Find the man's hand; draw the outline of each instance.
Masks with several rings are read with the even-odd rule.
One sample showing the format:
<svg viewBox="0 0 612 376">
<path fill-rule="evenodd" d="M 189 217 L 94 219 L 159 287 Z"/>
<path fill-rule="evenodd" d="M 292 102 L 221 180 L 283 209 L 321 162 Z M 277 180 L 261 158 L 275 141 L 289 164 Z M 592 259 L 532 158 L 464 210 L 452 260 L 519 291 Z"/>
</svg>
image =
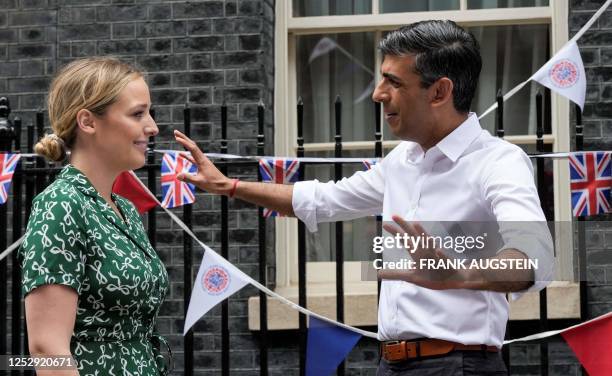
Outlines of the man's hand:
<svg viewBox="0 0 612 376">
<path fill-rule="evenodd" d="M 292 204 L 293 185 L 273 184 L 258 182 L 238 181 L 227 177 L 219 171 L 216 167 L 197 146 L 195 142 L 180 132 L 175 129 L 174 134 L 176 139 L 185 149 L 191 153 L 191 156 L 184 154 L 182 155 L 199 168 L 196 174 L 186 174 L 182 173 L 177 176 L 179 180 L 194 184 L 199 188 L 213 194 L 228 195 L 257 205 L 277 211 L 283 215 L 294 216 Z"/>
<path fill-rule="evenodd" d="M 401 280 L 434 290 L 457 289 L 482 289 L 484 286 L 484 281 L 478 271 L 466 269 L 428 268 L 421 268 L 421 264 L 428 265 L 432 262 L 436 265 L 440 262 L 446 262 L 448 258 L 441 249 L 429 247 L 419 247 L 413 250 L 410 250 L 412 259 L 415 263 L 415 268 L 410 270 L 387 270 L 383 269 L 379 271 L 378 275 L 380 279 Z M 392 218 L 397 225 L 389 224 L 383 224 L 385 230 L 394 236 L 398 234 L 403 237 L 405 233 L 412 238 L 426 238 L 429 236 L 422 226 L 416 222 L 410 223 L 399 216 L 393 216 Z"/>
<path fill-rule="evenodd" d="M 419 247 L 415 250 L 411 250 L 412 258 L 415 262 L 415 268 L 410 270 L 380 270 L 378 274 L 379 279 L 401 280 L 434 290 L 459 289 L 486 290 L 500 292 L 513 292 L 525 290 L 533 284 L 534 274 L 532 270 L 514 269 L 501 270 L 493 269 L 463 268 L 458 269 L 446 268 L 420 268 L 422 259 L 426 267 L 431 259 L 435 265 L 449 260 L 441 249 Z M 391 217 L 397 225 L 389 224 L 383 224 L 384 229 L 394 236 L 399 233 L 401 237 L 405 234 L 411 237 L 422 237 L 426 238 L 429 236 L 420 224 L 407 222 L 399 216 Z M 509 248 L 503 250 L 497 255 L 490 259 L 520 260 L 528 259 L 527 255 L 516 249 Z"/>
<path fill-rule="evenodd" d="M 185 154 L 181 154 L 198 168 L 197 174 L 190 174 L 180 173 L 176 179 L 196 185 L 198 188 L 214 194 L 227 195 L 231 191 L 233 181 L 221 173 L 216 167 L 205 155 L 198 147 L 195 142 L 176 129 L 174 132 L 175 138 L 185 149 L 191 153 L 191 156 Z"/>
</svg>

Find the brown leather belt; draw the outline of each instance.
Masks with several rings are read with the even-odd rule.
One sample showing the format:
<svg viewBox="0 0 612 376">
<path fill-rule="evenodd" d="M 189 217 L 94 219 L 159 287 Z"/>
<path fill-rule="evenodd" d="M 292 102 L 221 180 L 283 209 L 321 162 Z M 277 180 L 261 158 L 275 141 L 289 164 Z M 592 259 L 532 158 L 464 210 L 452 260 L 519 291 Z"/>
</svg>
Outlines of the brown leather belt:
<svg viewBox="0 0 612 376">
<path fill-rule="evenodd" d="M 385 342 L 381 344 L 381 350 L 382 356 L 386 361 L 394 362 L 427 357 L 444 355 L 454 351 L 472 351 L 495 352 L 499 352 L 498 348 L 494 346 L 478 345 L 466 345 L 454 342 L 436 339 L 422 339 L 424 340 L 406 341 L 395 341 Z"/>
</svg>

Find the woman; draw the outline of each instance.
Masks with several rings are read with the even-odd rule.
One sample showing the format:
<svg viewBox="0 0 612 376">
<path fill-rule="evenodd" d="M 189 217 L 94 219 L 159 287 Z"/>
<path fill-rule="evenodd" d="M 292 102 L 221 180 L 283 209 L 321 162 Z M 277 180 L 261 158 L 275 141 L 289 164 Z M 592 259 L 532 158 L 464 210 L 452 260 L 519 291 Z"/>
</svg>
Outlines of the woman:
<svg viewBox="0 0 612 376">
<path fill-rule="evenodd" d="M 30 353 L 37 356 L 56 355 L 72 355 L 78 363 L 78 370 L 39 371 L 39 375 L 158 375 L 166 373 L 163 359 L 155 349 L 158 341 L 166 342 L 153 332 L 157 313 L 168 290 L 168 276 L 163 264 L 150 244 L 138 213 L 131 203 L 111 192 L 114 180 L 122 172 L 144 166 L 148 139 L 158 133 L 158 128 L 149 114 L 150 94 L 142 74 L 130 66 L 112 58 L 90 58 L 73 62 L 62 69 L 52 83 L 48 99 L 49 117 L 53 133 L 44 137 L 36 146 L 36 152 L 54 161 L 62 161 L 70 150 L 70 164 L 63 169 L 52 184 L 35 198 L 24 241 L 21 250 L 26 317 Z"/>
</svg>

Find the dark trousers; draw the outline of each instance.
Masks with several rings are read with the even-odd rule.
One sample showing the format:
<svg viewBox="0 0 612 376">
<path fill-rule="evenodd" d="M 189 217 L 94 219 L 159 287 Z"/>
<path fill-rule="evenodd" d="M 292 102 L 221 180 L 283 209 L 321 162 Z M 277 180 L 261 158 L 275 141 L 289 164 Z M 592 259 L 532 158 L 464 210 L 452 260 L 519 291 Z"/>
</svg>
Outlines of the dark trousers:
<svg viewBox="0 0 612 376">
<path fill-rule="evenodd" d="M 508 375 L 505 365 L 500 353 L 473 351 L 454 351 L 444 356 L 427 358 L 419 360 L 410 360 L 399 362 L 388 362 L 382 359 L 377 370 L 377 376 L 448 376 L 495 375 Z"/>
</svg>

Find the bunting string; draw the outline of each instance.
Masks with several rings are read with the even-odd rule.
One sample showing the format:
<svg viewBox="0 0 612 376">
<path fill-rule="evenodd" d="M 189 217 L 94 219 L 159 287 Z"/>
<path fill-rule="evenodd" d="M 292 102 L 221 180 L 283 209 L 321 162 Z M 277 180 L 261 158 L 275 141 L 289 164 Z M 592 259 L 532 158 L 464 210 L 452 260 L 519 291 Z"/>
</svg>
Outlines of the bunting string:
<svg viewBox="0 0 612 376">
<path fill-rule="evenodd" d="M 356 328 L 336 321 L 321 315 L 302 307 L 288 299 L 269 289 L 249 276 L 244 274 L 251 284 L 268 295 L 277 299 L 287 305 L 306 315 L 317 317 L 323 321 L 336 325 L 370 338 L 377 338 L 376 333 L 371 332 Z M 155 198 L 157 202 L 162 208 L 179 227 L 202 247 L 205 252 L 215 252 L 200 240 L 197 237 L 185 223 L 169 209 L 162 206 L 160 202 Z M 142 188 L 148 192 L 153 199 L 155 197 L 144 183 L 132 172 L 134 178 L 138 181 Z"/>
<path fill-rule="evenodd" d="M 506 345 L 517 342 L 523 342 L 543 339 L 554 336 L 566 331 L 587 325 L 597 321 L 605 319 L 612 316 L 612 311 L 607 313 L 599 316 L 590 320 L 559 330 L 557 330 L 542 332 L 515 339 L 509 340 L 504 341 L 503 344 Z"/>
<path fill-rule="evenodd" d="M 612 3 L 612 0 L 607 0 L 604 4 L 591 18 L 574 36 L 570 41 L 571 42 L 575 42 L 585 34 L 586 32 Z"/>
<path fill-rule="evenodd" d="M 6 249 L 1 253 L 0 254 L 0 261 L 7 257 L 11 252 L 20 246 L 24 239 L 25 235 L 23 236 L 13 243 Z"/>
<path fill-rule="evenodd" d="M 303 307 L 271 290 L 246 274 L 242 272 L 243 276 L 249 283 L 269 296 L 277 299 L 288 306 L 308 316 L 311 316 L 328 323 L 345 329 L 369 338 L 377 339 L 376 333 L 360 329 L 334 320 Z M 152 194 L 148 188 L 136 175 L 133 171 L 129 171 L 135 180 L 156 202 L 170 217 L 179 227 L 202 247 L 205 252 L 211 252 L 216 253 L 198 238 L 186 224 L 168 208 L 163 207 L 157 198 Z M 504 341 L 504 345 L 516 342 L 523 342 L 537 340 L 550 337 L 572 329 L 586 325 L 598 320 L 604 319 L 612 315 L 612 312 L 602 315 L 591 320 L 560 330 L 542 332 L 520 338 Z M 23 242 L 25 234 L 0 254 L 0 260 L 2 260 Z"/>
<path fill-rule="evenodd" d="M 283 159 L 294 160 L 299 162 L 314 163 L 362 163 L 366 160 L 379 161 L 383 158 L 346 158 L 324 157 L 284 157 L 262 156 L 243 156 L 230 154 L 210 153 L 205 153 L 206 156 L 211 159 L 229 159 L 233 160 L 240 159 L 252 160 L 269 159 Z M 583 152 L 554 152 L 550 153 L 529 153 L 527 154 L 529 158 L 567 158 L 572 155 L 581 153 Z M 160 153 L 171 152 L 178 152 L 188 154 L 187 152 L 172 150 L 155 150 L 154 152 Z M 606 150 L 604 151 L 596 151 L 603 153 L 612 153 L 612 150 Z"/>
<path fill-rule="evenodd" d="M 314 312 L 299 305 L 271 290 L 247 275 L 245 275 L 246 277 L 252 285 L 266 294 L 274 298 L 296 310 L 306 315 L 315 317 L 321 320 L 354 332 L 364 336 L 376 339 L 377 335 L 376 333 L 367 331 L 344 324 L 336 321 Z M 182 229 L 203 248 L 205 252 L 215 252 L 201 241 L 194 234 L 181 219 L 168 209 L 161 207 L 175 222 Z"/>
<path fill-rule="evenodd" d="M 344 158 L 328 157 L 288 157 L 266 156 L 245 156 L 232 154 L 212 153 L 204 153 L 209 159 L 244 160 L 249 160 L 258 161 L 261 159 L 284 159 L 295 160 L 301 163 L 363 163 L 364 160 L 380 161 L 383 158 L 365 157 Z M 529 153 L 527 154 L 529 158 L 567 158 L 571 155 L 582 152 L 552 152 L 550 153 Z M 161 154 L 168 153 L 177 153 L 190 155 L 189 153 L 180 150 L 160 149 L 149 149 L 148 151 Z M 21 155 L 22 158 L 43 157 L 34 153 L 16 153 Z M 597 151 L 597 152 L 608 153 L 612 153 L 612 150 Z"/>
<path fill-rule="evenodd" d="M 377 334 L 373 332 L 363 330 L 337 321 L 321 315 L 299 305 L 271 290 L 257 281 L 245 274 L 245 276 L 253 286 L 270 296 L 275 298 L 294 309 L 308 316 L 315 317 L 326 322 L 370 338 L 377 339 Z M 588 321 L 560 330 L 543 332 L 511 340 L 504 341 L 504 345 L 516 342 L 520 342 L 536 340 L 553 336 L 565 331 L 586 325 L 592 322 L 603 319 L 612 315 L 611 312 Z M 172 218 L 174 222 L 202 247 L 207 252 L 215 252 L 200 240 L 197 237 L 185 223 L 169 209 L 162 207 L 163 210 Z M 152 193 L 148 189 L 136 175 L 132 172 L 133 175 L 142 187 L 153 197 Z"/>
<path fill-rule="evenodd" d="M 269 296 L 308 316 L 314 317 L 325 322 L 345 329 L 369 338 L 377 338 L 376 333 L 362 330 L 326 317 L 309 310 L 276 293 L 252 278 L 240 271 L 245 279 L 255 287 Z M 504 345 L 516 342 L 532 341 L 550 337 L 612 316 L 611 312 L 588 321 L 560 330 L 543 332 L 516 339 L 504 341 Z M 135 174 L 131 172 L 134 178 L 142 187 L 173 220 L 182 229 L 203 248 L 205 252 L 217 253 L 197 238 L 195 234 L 186 226 L 184 222 L 168 209 L 162 205 Z M 287 159 L 308 163 L 364 163 L 364 158 L 342 158 L 288 157 Z M 612 0 L 608 0 L 574 36 L 566 45 L 576 42 L 597 20 L 612 3 Z M 242 160 L 278 159 L 280 157 L 262 156 L 243 156 L 230 154 L 209 153 L 205 154 L 211 159 Z M 547 153 L 527 154 L 531 158 L 570 158 L 577 152 L 557 152 L 555 153 Z M 508 100 L 525 86 L 533 79 L 535 75 L 516 86 L 503 96 L 503 102 Z M 25 234 L 0 254 L 0 260 L 4 259 L 24 241 Z M 498 107 L 496 102 L 479 116 L 480 120 Z M 149 149 L 149 151 L 160 153 L 186 153 L 178 150 L 155 150 Z M 21 153 L 20 157 L 40 157 L 35 153 Z M 380 158 L 367 158 L 369 160 L 378 162 Z M 603 153 L 610 153 L 610 151 L 603 151 Z"/>
<path fill-rule="evenodd" d="M 567 42 L 566 45 L 573 43 L 575 43 L 578 39 L 584 35 L 603 13 L 612 3 L 612 0 L 607 0 L 604 4 L 574 36 L 574 37 Z M 505 102 L 530 82 L 533 78 L 533 76 L 528 79 L 522 82 L 512 89 L 506 94 L 503 97 L 503 102 Z M 499 107 L 496 101 L 477 118 L 480 120 L 490 113 Z"/>
<path fill-rule="evenodd" d="M 342 162 L 355 163 L 362 163 L 369 162 L 370 165 L 377 163 L 380 159 L 374 158 L 370 159 L 354 158 L 286 158 L 303 162 L 326 163 Z M 557 152 L 555 153 L 543 153 L 530 155 L 531 158 L 551 158 L 555 159 L 564 158 L 570 158 L 573 156 L 581 154 L 583 152 Z M 274 158 L 272 157 L 248 156 L 243 156 L 230 154 L 208 153 L 207 156 L 216 159 L 229 159 L 233 160 L 238 159 L 246 159 L 259 160 L 262 158 Z M 6 257 L 21 244 L 23 237 L 12 244 L 0 254 L 0 261 Z M 149 194 L 150 192 L 147 187 L 137 178 L 136 179 Z M 24 154 L 20 157 L 27 157 L 38 156 L 35 154 Z M 155 152 L 165 153 L 170 151 L 169 150 L 156 150 Z M 612 154 L 612 151 L 598 151 L 597 153 L 603 153 Z M 170 152 L 187 154 L 185 153 L 187 152 L 174 150 Z M 167 210 L 166 211 L 172 216 L 171 212 Z"/>
</svg>

